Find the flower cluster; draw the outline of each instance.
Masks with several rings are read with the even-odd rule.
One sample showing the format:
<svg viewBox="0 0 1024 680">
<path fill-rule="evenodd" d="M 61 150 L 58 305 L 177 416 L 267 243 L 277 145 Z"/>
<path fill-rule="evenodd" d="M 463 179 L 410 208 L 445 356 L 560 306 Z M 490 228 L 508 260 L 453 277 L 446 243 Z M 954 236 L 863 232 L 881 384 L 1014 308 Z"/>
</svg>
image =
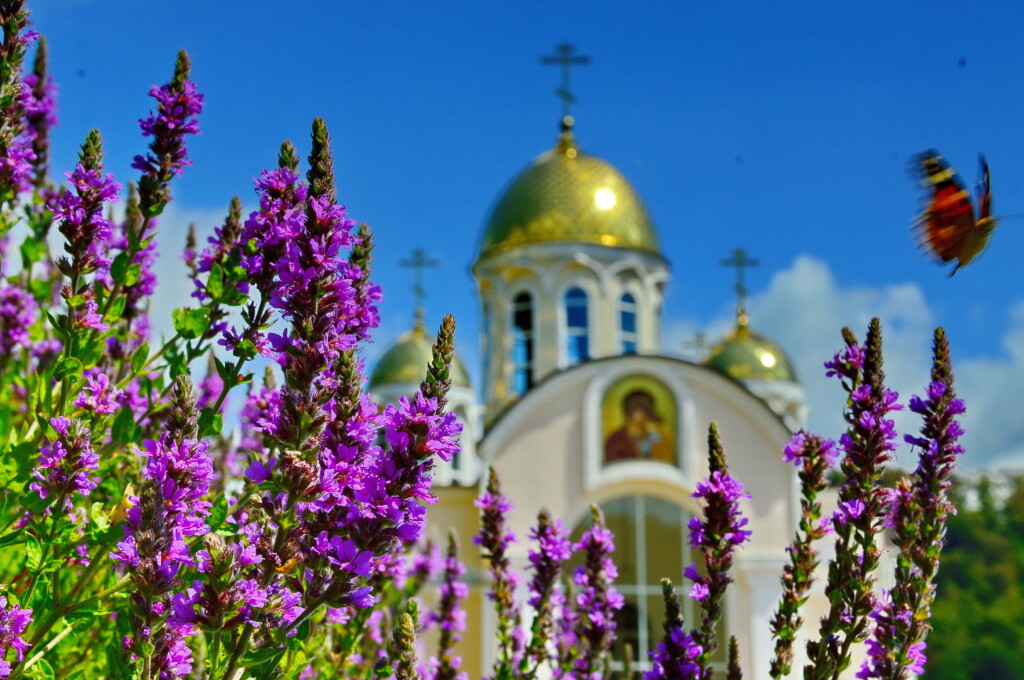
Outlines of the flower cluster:
<svg viewBox="0 0 1024 680">
<path fill-rule="evenodd" d="M 2 371 L 14 351 L 28 346 L 30 340 L 29 329 L 35 323 L 38 307 L 36 302 L 28 292 L 18 287 L 4 284 L 0 289 L 0 371 Z"/>
<path fill-rule="evenodd" d="M 32 609 L 25 609 L 16 604 L 9 604 L 7 597 L 0 595 L 0 678 L 8 677 L 11 672 L 11 665 L 5 658 L 7 650 L 12 648 L 16 651 L 18 662 L 22 661 L 29 645 L 21 636 L 25 631 L 28 625 L 32 620 Z"/>
<path fill-rule="evenodd" d="M 126 569 L 135 587 L 131 600 L 134 616 L 134 635 L 125 639 L 125 649 L 137 656 L 144 656 L 168 678 L 185 677 L 191 670 L 191 652 L 184 639 L 196 632 L 191 623 L 176 617 L 167 618 L 171 611 L 170 596 L 177 586 L 179 573 L 183 566 L 197 564 L 186 538 L 206 534 L 210 530 L 205 520 L 212 504 L 206 500 L 214 475 L 207 442 L 194 439 L 194 421 L 185 415 L 194 411 L 194 401 L 187 379 L 178 381 L 175 388 L 175 409 L 182 424 L 170 428 L 161 439 L 144 441 L 143 487 L 139 496 L 130 498 L 133 506 L 127 510 L 127 522 L 123 527 L 124 536 L 110 557 Z"/>
<path fill-rule="evenodd" d="M 32 72 L 26 74 L 22 82 L 21 105 L 24 115 L 25 126 L 23 136 L 32 149 L 33 155 L 34 186 L 42 191 L 48 184 L 49 138 L 49 130 L 58 124 L 56 109 L 56 86 L 54 80 L 47 72 L 47 43 L 41 36 L 38 41 Z"/>
<path fill-rule="evenodd" d="M 592 525 L 574 546 L 574 550 L 583 552 L 585 562 L 575 569 L 572 580 L 579 589 L 576 595 L 577 615 L 580 622 L 578 643 L 581 648 L 573 666 L 576 677 L 586 680 L 600 680 L 607 671 L 607 655 L 615 639 L 615 613 L 624 606 L 624 598 L 612 585 L 619 574 L 611 557 L 615 549 L 612 532 L 605 526 L 603 515 L 595 505 L 592 509 Z"/>
<path fill-rule="evenodd" d="M 424 676 L 428 680 L 466 680 L 466 673 L 458 671 L 462 660 L 452 652 L 466 628 L 466 613 L 459 603 L 468 597 L 469 593 L 467 584 L 460 580 L 466 570 L 458 557 L 458 546 L 454 531 L 449 536 L 447 550 L 443 565 L 443 572 L 438 590 L 439 601 L 436 612 L 430 612 L 425 619 L 425 625 L 436 625 L 439 631 L 438 652 L 430 660 L 429 666 Z"/>
<path fill-rule="evenodd" d="M 174 75 L 168 84 L 152 87 L 148 94 L 157 101 L 157 111 L 139 122 L 143 135 L 152 138 L 148 154 L 135 156 L 132 166 L 143 173 L 139 183 L 140 207 L 143 216 L 147 219 L 159 213 L 170 198 L 168 186 L 172 178 L 183 173 L 184 168 L 191 164 L 185 143 L 185 136 L 200 133 L 197 118 L 203 107 L 204 95 L 199 93 L 195 84 L 189 79 L 191 66 L 187 54 L 183 51 L 178 54 Z"/>
<path fill-rule="evenodd" d="M 87 376 L 85 386 L 72 404 L 96 415 L 105 415 L 113 413 L 120 407 L 125 393 L 112 384 L 108 375 L 96 369 L 92 369 Z"/>
<path fill-rule="evenodd" d="M 783 593 L 778 609 L 771 621 L 771 629 L 776 639 L 775 654 L 771 662 L 770 675 L 773 679 L 788 676 L 792 666 L 794 639 L 803 622 L 798 612 L 813 582 L 813 575 L 818 563 L 818 553 L 813 544 L 825 535 L 826 529 L 821 520 L 822 510 L 818 495 L 828 487 L 827 474 L 836 461 L 837 449 L 834 441 L 800 430 L 792 437 L 783 450 L 784 460 L 797 466 L 801 487 L 801 517 L 796 536 L 787 550 L 789 561 L 784 567 L 781 580 Z"/>
<path fill-rule="evenodd" d="M 519 664 L 524 651 L 524 637 L 520 628 L 521 615 L 514 596 L 515 589 L 522 579 L 512 567 L 506 551 L 516 538 L 507 526 L 507 515 L 512 511 L 512 504 L 501 492 L 497 473 L 491 468 L 486 489 L 474 503 L 481 510 L 480 529 L 472 541 L 481 547 L 484 559 L 488 562 L 491 586 L 488 596 L 493 601 L 497 617 L 497 635 L 499 647 L 499 657 L 495 665 L 495 677 L 503 677 Z"/>
<path fill-rule="evenodd" d="M 55 219 L 59 220 L 59 230 L 67 240 L 66 249 L 72 260 L 58 263 L 63 273 L 69 276 L 80 276 L 110 265 L 110 260 L 107 255 L 107 248 L 112 235 L 112 225 L 103 213 L 106 203 L 116 200 L 122 188 L 109 173 L 104 174 L 102 164 L 102 147 L 98 131 L 94 130 L 89 133 L 80 155 L 81 160 L 73 172 L 64 173 L 73 189 L 62 189 L 51 201 L 47 207 L 53 212 Z"/>
<path fill-rule="evenodd" d="M 26 50 L 38 37 L 37 32 L 27 29 L 30 24 L 28 11 L 25 7 L 25 0 L 9 0 L 0 9 L 3 21 L 3 39 L 0 43 L 0 203 L 7 202 L 13 205 L 17 200 L 17 196 L 31 187 L 32 161 L 36 158 L 30 142 L 21 134 L 23 123 L 22 95 L 23 91 L 22 64 Z"/>
<path fill-rule="evenodd" d="M 923 673 L 925 640 L 930 627 L 929 620 L 935 588 L 933 580 L 939 567 L 939 552 L 944 542 L 946 520 L 955 509 L 949 495 L 952 475 L 958 456 L 964 452 L 958 441 L 963 431 L 955 418 L 965 412 L 964 402 L 956 397 L 947 339 L 941 327 L 934 335 L 931 381 L 924 397 L 913 396 L 908 407 L 923 418 L 920 436 L 907 435 L 904 439 L 918 449 L 918 464 L 911 478 L 901 480 L 894 491 L 895 507 L 891 517 L 893 540 L 898 548 L 895 585 L 877 601 L 871 614 L 873 628 L 868 639 L 869 657 L 858 673 L 858 678 L 895 678 L 903 680 L 914 674 Z"/>
<path fill-rule="evenodd" d="M 88 473 L 98 470 L 99 460 L 91 445 L 91 433 L 79 420 L 56 417 L 49 421 L 58 436 L 40 447 L 40 456 L 32 474 L 35 480 L 28 487 L 44 498 L 55 497 L 69 512 L 72 508 L 72 497 L 76 492 L 86 497 L 97 485 Z"/>
<path fill-rule="evenodd" d="M 651 652 L 652 660 L 652 669 L 644 674 L 644 680 L 660 680 L 698 678 L 701 669 L 698 660 L 703 651 L 702 647 L 695 642 L 691 634 L 681 627 L 674 627 L 666 635 L 664 640 L 658 643 L 656 651 Z"/>
</svg>

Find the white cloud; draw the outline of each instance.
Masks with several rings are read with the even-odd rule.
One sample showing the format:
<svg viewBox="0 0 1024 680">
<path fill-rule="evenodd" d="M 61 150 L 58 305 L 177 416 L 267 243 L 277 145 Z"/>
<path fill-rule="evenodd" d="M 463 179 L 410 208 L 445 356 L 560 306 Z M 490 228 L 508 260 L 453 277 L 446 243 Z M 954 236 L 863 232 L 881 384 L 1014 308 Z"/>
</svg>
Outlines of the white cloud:
<svg viewBox="0 0 1024 680">
<path fill-rule="evenodd" d="M 810 407 L 809 429 L 834 438 L 845 429 L 841 416 L 845 396 L 835 379 L 824 378 L 823 364 L 842 346 L 840 328 L 848 326 L 862 339 L 871 318 L 877 316 L 882 322 L 887 385 L 899 392 L 904 403 L 913 393 L 921 394 L 927 382 L 935 317 L 920 287 L 915 282 L 875 287 L 841 287 L 834 279 L 826 263 L 808 256 L 799 256 L 788 268 L 775 273 L 767 290 L 754 295 L 748 300 L 753 329 L 780 343 L 789 356 L 807 393 Z M 1024 464 L 1024 382 L 1019 379 L 1024 373 L 1024 300 L 1011 310 L 1012 328 L 1003 342 L 1010 358 L 980 358 L 962 361 L 955 368 L 959 393 L 967 400 L 968 414 L 964 417 L 966 457 L 961 461 L 965 470 Z M 683 338 L 691 338 L 699 326 L 693 320 L 685 319 L 673 322 L 666 336 L 667 345 L 678 347 Z M 732 327 L 733 318 L 723 314 L 704 326 L 710 338 L 719 338 Z M 916 415 L 903 412 L 896 417 L 900 433 L 915 431 L 919 426 Z M 903 450 L 899 461 L 910 464 L 909 452 Z"/>
</svg>

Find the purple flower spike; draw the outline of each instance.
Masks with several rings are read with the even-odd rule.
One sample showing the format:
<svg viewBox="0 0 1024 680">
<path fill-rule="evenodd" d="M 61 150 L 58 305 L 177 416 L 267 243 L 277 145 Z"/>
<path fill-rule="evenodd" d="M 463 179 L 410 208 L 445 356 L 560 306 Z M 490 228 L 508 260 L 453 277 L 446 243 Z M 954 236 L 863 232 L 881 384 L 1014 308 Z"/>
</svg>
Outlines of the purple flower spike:
<svg viewBox="0 0 1024 680">
<path fill-rule="evenodd" d="M 72 259 L 59 261 L 58 266 L 64 274 L 73 278 L 109 266 L 110 260 L 107 254 L 107 248 L 112 236 L 112 225 L 105 215 L 105 204 L 117 199 L 122 187 L 116 182 L 111 174 L 103 172 L 103 160 L 102 141 L 97 130 L 92 130 L 88 135 L 80 153 L 80 161 L 73 172 L 64 173 L 71 185 L 71 189 L 64 189 L 51 198 L 47 206 L 59 224 L 59 230 L 67 240 L 66 249 Z"/>
<path fill-rule="evenodd" d="M 99 460 L 91 445 L 91 434 L 79 420 L 57 417 L 50 420 L 51 425 L 57 433 L 56 438 L 40 447 L 40 457 L 32 475 L 36 480 L 29 485 L 30 489 L 37 492 L 44 499 L 52 496 L 61 499 L 66 510 L 71 511 L 73 503 L 73 496 L 76 492 L 85 497 L 96 487 L 96 482 L 88 475 L 99 468 Z"/>
<path fill-rule="evenodd" d="M 579 589 L 576 595 L 577 639 L 581 648 L 573 663 L 573 667 L 576 677 L 588 680 L 598 680 L 604 676 L 607 669 L 608 654 L 615 639 L 616 623 L 614 619 L 615 613 L 624 606 L 624 597 L 612 586 L 618 574 L 611 556 L 615 549 L 613 534 L 605 525 L 603 516 L 599 508 L 592 506 L 592 525 L 572 548 L 584 552 L 584 564 L 576 568 L 573 575 L 573 582 Z"/>
<path fill-rule="evenodd" d="M 8 649 L 15 649 L 18 662 L 23 661 L 25 652 L 29 649 L 29 644 L 21 637 L 31 620 L 32 610 L 23 608 L 17 605 L 12 605 L 8 609 L 8 599 L 0 594 L 0 678 L 9 676 L 11 671 L 10 663 L 4 658 Z"/>
<path fill-rule="evenodd" d="M 115 412 L 118 408 L 124 393 L 112 384 L 108 375 L 99 371 L 99 369 L 92 369 L 88 372 L 86 385 L 76 398 L 73 404 L 97 415 L 106 415 Z"/>
<path fill-rule="evenodd" d="M 658 643 L 656 651 L 649 653 L 652 657 L 652 670 L 644 674 L 644 680 L 671 680 L 679 678 L 698 678 L 701 670 L 698 660 L 703 652 L 702 647 L 681 627 L 673 627 L 666 637 L 665 641 Z"/>
<path fill-rule="evenodd" d="M 29 293 L 19 287 L 10 285 L 0 286 L 0 371 L 9 364 L 9 360 L 17 349 L 28 347 L 30 340 L 29 329 L 35 322 L 39 306 Z"/>
<path fill-rule="evenodd" d="M 199 134 L 197 116 L 202 112 L 204 96 L 198 92 L 195 84 L 189 78 L 191 66 L 186 53 L 182 51 L 178 56 L 174 76 L 170 83 L 160 86 L 152 86 L 148 94 L 157 101 L 157 111 L 144 119 L 140 119 L 139 124 L 144 136 L 153 138 L 149 153 L 135 157 L 132 167 L 143 172 L 143 179 L 139 182 L 144 216 L 151 216 L 148 209 L 167 201 L 166 186 L 175 175 L 181 176 L 185 167 L 191 164 L 185 144 L 185 136 Z"/>
</svg>

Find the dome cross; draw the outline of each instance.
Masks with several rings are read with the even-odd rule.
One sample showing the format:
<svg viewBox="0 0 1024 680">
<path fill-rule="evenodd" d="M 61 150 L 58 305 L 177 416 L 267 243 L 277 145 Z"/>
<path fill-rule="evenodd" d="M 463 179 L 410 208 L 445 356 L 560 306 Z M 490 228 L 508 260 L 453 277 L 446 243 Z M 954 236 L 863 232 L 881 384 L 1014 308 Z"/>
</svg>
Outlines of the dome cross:
<svg viewBox="0 0 1024 680">
<path fill-rule="evenodd" d="M 399 262 L 400 266 L 414 269 L 414 277 L 413 292 L 417 311 L 421 310 L 427 293 L 423 281 L 423 275 L 426 268 L 440 267 L 440 263 L 435 259 L 428 257 L 425 250 L 417 248 L 412 251 L 411 257 L 404 259 Z"/>
<path fill-rule="evenodd" d="M 575 47 L 568 43 L 563 43 L 555 47 L 556 54 L 552 56 L 541 56 L 541 63 L 545 65 L 559 65 L 561 69 L 561 86 L 554 91 L 562 101 L 563 120 L 571 115 L 570 106 L 576 100 L 570 89 L 570 68 L 574 65 L 585 65 L 590 63 L 590 57 L 585 55 L 574 55 Z"/>
<path fill-rule="evenodd" d="M 756 259 L 748 257 L 744 248 L 735 248 L 731 258 L 725 258 L 720 261 L 721 266 L 736 268 L 736 282 L 733 287 L 737 295 L 737 322 L 740 327 L 746 327 L 748 319 L 746 312 L 746 297 L 748 292 L 745 286 L 745 268 L 757 266 L 761 263 Z"/>
</svg>

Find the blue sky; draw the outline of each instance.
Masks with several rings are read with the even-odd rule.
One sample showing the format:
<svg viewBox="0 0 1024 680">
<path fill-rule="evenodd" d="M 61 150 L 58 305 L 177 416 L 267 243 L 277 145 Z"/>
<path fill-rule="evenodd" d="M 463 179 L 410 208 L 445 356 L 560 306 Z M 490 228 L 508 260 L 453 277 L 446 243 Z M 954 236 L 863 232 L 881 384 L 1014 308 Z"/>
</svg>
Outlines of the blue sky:
<svg viewBox="0 0 1024 680">
<path fill-rule="evenodd" d="M 396 263 L 420 246 L 444 264 L 426 273 L 428 317 L 434 322 L 449 311 L 459 318 L 462 354 L 477 374 L 477 301 L 469 271 L 488 212 L 505 184 L 557 138 L 557 69 L 539 65 L 539 58 L 567 39 L 592 61 L 573 73 L 578 142 L 583 149 L 616 165 L 638 189 L 654 219 L 674 274 L 665 309 L 665 351 L 683 353 L 682 342 L 698 329 L 713 334 L 728 330 L 733 275 L 717 263 L 740 245 L 763 263 L 748 274 L 753 325 L 785 346 L 810 392 L 813 426 L 836 435 L 841 394 L 821 378 L 819 366 L 837 346 L 839 326 L 851 323 L 859 333 L 874 313 L 883 316 L 891 342 L 890 375 L 898 390 L 919 390 L 926 376 L 930 329 L 940 323 L 950 332 L 963 393 L 969 398 L 967 468 L 1022 464 L 1024 455 L 1024 289 L 1019 255 L 1024 251 L 1024 220 L 1006 220 L 981 258 L 952 278 L 920 254 L 908 230 L 921 198 L 906 169 L 910 155 L 935 146 L 973 183 L 979 150 L 990 158 L 996 213 L 1024 213 L 1024 141 L 1019 122 L 1024 113 L 1022 15 L 1014 3 L 618 2 L 246 2 L 48 0 L 32 4 L 37 28 L 50 40 L 52 70 L 58 81 L 61 124 L 55 134 L 54 169 L 67 169 L 90 126 L 104 132 L 109 168 L 122 180 L 132 177 L 130 159 L 145 147 L 134 122 L 150 110 L 147 88 L 169 77 L 177 49 L 187 48 L 194 62 L 193 77 L 207 97 L 200 136 L 189 144 L 195 164 L 174 188 L 177 203 L 164 221 L 161 239 L 169 277 L 189 219 L 210 230 L 235 194 L 253 206 L 252 178 L 274 162 L 280 140 L 293 139 L 305 154 L 311 118 L 324 116 L 333 135 L 340 196 L 352 216 L 374 226 L 378 245 L 376 279 L 386 289 L 382 324 L 371 358 L 408 325 L 412 310 L 411 273 Z"/>
</svg>

